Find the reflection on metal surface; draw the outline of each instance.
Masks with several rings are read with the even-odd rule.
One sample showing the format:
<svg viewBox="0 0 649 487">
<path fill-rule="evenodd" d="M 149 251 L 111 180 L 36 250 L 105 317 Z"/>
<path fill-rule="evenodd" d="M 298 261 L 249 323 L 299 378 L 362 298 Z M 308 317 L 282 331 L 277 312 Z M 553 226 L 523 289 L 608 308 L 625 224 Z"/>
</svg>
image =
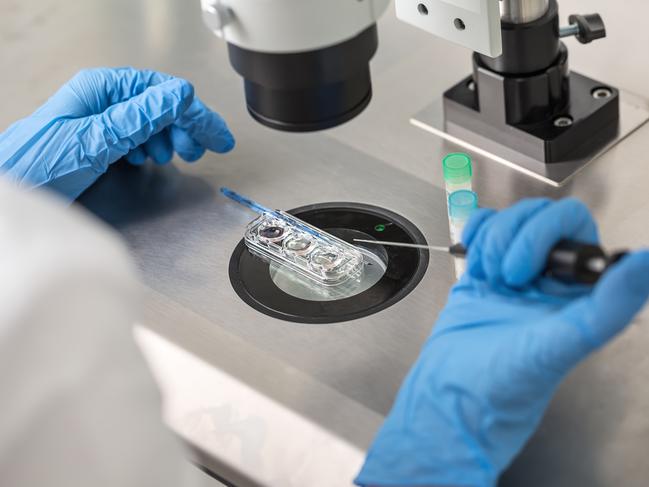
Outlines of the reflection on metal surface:
<svg viewBox="0 0 649 487">
<path fill-rule="evenodd" d="M 332 433 L 321 426 L 297 414 L 233 376 L 214 367 L 158 334 L 139 325 L 134 333 L 138 344 L 155 373 L 156 379 L 165 395 L 164 418 L 177 434 L 205 452 L 218 452 L 218 465 L 205 465 L 243 486 L 295 486 L 306 485 L 315 487 L 350 486 L 364 459 L 364 451 Z M 317 470 L 318 476 L 312 475 Z"/>
<path fill-rule="evenodd" d="M 620 129 L 617 138 L 612 141 L 591 157 L 564 162 L 545 164 L 456 125 L 452 127 L 454 135 L 450 134 L 445 127 L 442 100 L 437 100 L 418 113 L 410 120 L 412 124 L 430 133 L 444 138 L 469 150 L 482 155 L 522 173 L 555 187 L 561 187 L 589 164 L 600 157 L 635 131 L 649 121 L 649 101 L 628 93 L 621 92 L 620 107 Z"/>
<path fill-rule="evenodd" d="M 500 0 L 501 19 L 504 21 L 519 24 L 531 22 L 543 16 L 548 9 L 549 5 L 549 0 Z"/>
</svg>

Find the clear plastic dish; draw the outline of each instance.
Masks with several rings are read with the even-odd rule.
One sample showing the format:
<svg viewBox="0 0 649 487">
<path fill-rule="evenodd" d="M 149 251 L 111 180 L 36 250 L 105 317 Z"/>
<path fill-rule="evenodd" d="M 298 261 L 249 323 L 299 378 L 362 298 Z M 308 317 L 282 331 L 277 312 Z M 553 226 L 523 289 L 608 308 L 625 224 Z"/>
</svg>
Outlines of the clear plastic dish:
<svg viewBox="0 0 649 487">
<path fill-rule="evenodd" d="M 271 261 L 286 267 L 323 286 L 337 286 L 352 278 L 356 278 L 362 273 L 364 260 L 362 253 L 354 246 L 282 211 L 276 211 L 263 214 L 247 226 L 244 238 L 246 244 L 251 251 Z"/>
</svg>

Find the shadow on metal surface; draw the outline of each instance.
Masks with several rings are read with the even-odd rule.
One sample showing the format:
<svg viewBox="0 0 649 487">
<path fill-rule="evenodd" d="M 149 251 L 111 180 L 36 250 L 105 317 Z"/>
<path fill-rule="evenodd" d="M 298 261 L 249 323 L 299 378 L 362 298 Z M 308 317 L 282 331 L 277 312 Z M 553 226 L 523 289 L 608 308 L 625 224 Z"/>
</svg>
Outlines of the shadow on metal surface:
<svg viewBox="0 0 649 487">
<path fill-rule="evenodd" d="M 149 162 L 142 166 L 134 166 L 122 160 L 110 167 L 107 173 L 103 176 L 79 198 L 78 203 L 110 225 L 119 229 L 136 222 L 195 206 L 215 197 L 215 190 L 203 179 L 185 174 L 172 164 L 159 166 Z"/>
</svg>

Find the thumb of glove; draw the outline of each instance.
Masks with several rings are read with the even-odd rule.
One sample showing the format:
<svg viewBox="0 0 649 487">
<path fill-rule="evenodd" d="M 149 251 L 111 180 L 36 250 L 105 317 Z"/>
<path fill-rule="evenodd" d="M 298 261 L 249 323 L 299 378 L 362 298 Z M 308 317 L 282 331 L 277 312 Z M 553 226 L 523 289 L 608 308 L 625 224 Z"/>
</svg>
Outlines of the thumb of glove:
<svg viewBox="0 0 649 487">
<path fill-rule="evenodd" d="M 649 251 L 640 251 L 624 258 L 607 272 L 589 295 L 581 298 L 564 309 L 548 323 L 537 328 L 535 338 L 541 345 L 537 359 L 547 369 L 562 375 L 566 373 L 580 361 L 605 344 L 626 328 L 649 299 Z"/>
</svg>

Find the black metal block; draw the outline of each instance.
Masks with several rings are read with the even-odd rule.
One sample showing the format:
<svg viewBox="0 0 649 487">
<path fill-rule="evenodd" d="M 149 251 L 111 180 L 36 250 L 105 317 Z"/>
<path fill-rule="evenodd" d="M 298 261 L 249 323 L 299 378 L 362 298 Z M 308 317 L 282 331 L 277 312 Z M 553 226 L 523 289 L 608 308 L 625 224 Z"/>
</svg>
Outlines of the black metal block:
<svg viewBox="0 0 649 487">
<path fill-rule="evenodd" d="M 452 136 L 455 125 L 504 145 L 535 159 L 547 163 L 560 162 L 582 158 L 595 153 L 616 137 L 619 129 L 619 91 L 590 78 L 573 72 L 566 79 L 566 102 L 556 106 L 542 121 L 535 117 L 533 122 L 510 123 L 515 112 L 512 85 L 513 80 L 483 67 L 477 67 L 474 76 L 467 77 L 444 94 L 445 128 Z"/>
</svg>

